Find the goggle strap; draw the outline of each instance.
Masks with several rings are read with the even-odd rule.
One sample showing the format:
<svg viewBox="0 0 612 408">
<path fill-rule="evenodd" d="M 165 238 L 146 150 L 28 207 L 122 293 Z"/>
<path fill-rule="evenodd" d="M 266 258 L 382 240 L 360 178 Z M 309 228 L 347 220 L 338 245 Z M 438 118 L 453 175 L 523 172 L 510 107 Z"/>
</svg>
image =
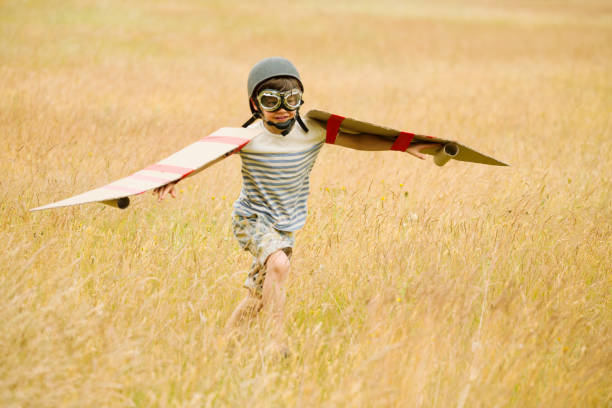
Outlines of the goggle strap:
<svg viewBox="0 0 612 408">
<path fill-rule="evenodd" d="M 246 128 L 254 122 L 258 117 L 258 116 L 257 112 L 256 112 L 241 126 L 244 128 Z"/>
<path fill-rule="evenodd" d="M 310 131 L 309 130 L 308 128 L 302 120 L 299 114 L 299 112 L 297 112 L 296 115 L 296 119 L 301 128 L 306 132 L 306 133 Z"/>
</svg>

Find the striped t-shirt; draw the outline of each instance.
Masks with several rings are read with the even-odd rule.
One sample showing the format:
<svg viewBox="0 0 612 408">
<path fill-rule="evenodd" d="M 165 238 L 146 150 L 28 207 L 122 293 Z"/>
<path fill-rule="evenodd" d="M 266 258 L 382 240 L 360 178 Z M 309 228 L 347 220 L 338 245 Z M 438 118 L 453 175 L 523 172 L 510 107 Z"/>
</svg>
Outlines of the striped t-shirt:
<svg viewBox="0 0 612 408">
<path fill-rule="evenodd" d="M 260 120 L 250 126 L 260 129 L 261 133 L 250 141 L 241 151 L 243 186 L 239 197 L 234 204 L 234 213 L 243 216 L 257 215 L 267 218 L 276 229 L 283 231 L 296 231 L 304 226 L 307 215 L 307 202 L 309 191 L 309 177 L 317 156 L 325 141 L 325 131 L 319 126 L 306 124 L 311 130 L 307 133 L 296 123 L 290 133 L 286 136 L 273 134 L 266 129 Z"/>
</svg>

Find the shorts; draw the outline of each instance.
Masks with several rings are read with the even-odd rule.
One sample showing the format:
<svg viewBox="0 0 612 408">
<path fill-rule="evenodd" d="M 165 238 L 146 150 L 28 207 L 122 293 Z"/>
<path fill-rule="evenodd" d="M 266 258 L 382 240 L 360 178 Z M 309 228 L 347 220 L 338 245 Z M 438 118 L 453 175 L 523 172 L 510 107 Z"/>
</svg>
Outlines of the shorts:
<svg viewBox="0 0 612 408">
<path fill-rule="evenodd" d="M 261 297 L 266 273 L 266 269 L 265 264 L 268 257 L 281 248 L 290 259 L 292 254 L 292 249 L 295 243 L 294 232 L 288 232 L 275 229 L 271 223 L 265 218 L 253 215 L 247 217 L 232 213 L 232 219 L 233 232 L 242 249 L 250 252 L 254 257 L 250 271 L 244 283 L 244 287 L 250 290 L 251 293 Z"/>
</svg>

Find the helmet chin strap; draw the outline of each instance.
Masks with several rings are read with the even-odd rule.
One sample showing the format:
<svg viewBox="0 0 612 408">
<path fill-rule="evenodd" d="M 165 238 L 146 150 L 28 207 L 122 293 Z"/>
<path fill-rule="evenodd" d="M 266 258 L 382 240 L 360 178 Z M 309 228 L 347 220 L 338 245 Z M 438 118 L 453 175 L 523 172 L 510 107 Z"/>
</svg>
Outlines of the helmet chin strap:
<svg viewBox="0 0 612 408">
<path fill-rule="evenodd" d="M 269 121 L 265 123 L 282 131 L 281 135 L 285 136 L 291 131 L 296 121 L 304 131 L 304 132 L 308 132 L 309 130 L 302 120 L 299 113 L 299 108 L 298 108 L 294 117 L 286 122 L 276 123 Z"/>
<path fill-rule="evenodd" d="M 271 121 L 267 121 L 266 124 L 274 127 L 282 131 L 281 135 L 285 136 L 289 134 L 295 123 L 296 119 L 294 116 L 293 118 L 284 122 L 278 123 L 273 122 Z"/>
</svg>

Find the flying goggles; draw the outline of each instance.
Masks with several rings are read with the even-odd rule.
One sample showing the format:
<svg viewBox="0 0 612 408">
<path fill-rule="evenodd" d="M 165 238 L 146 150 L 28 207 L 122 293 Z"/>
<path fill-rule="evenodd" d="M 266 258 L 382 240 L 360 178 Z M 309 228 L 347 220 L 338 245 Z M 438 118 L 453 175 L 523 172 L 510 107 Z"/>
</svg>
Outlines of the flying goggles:
<svg viewBox="0 0 612 408">
<path fill-rule="evenodd" d="M 273 112 L 278 110 L 282 107 L 289 111 L 293 111 L 298 109 L 302 103 L 302 92 L 298 89 L 293 89 L 285 92 L 271 89 L 267 89 L 260 92 L 257 96 L 257 100 L 262 110 Z"/>
</svg>

